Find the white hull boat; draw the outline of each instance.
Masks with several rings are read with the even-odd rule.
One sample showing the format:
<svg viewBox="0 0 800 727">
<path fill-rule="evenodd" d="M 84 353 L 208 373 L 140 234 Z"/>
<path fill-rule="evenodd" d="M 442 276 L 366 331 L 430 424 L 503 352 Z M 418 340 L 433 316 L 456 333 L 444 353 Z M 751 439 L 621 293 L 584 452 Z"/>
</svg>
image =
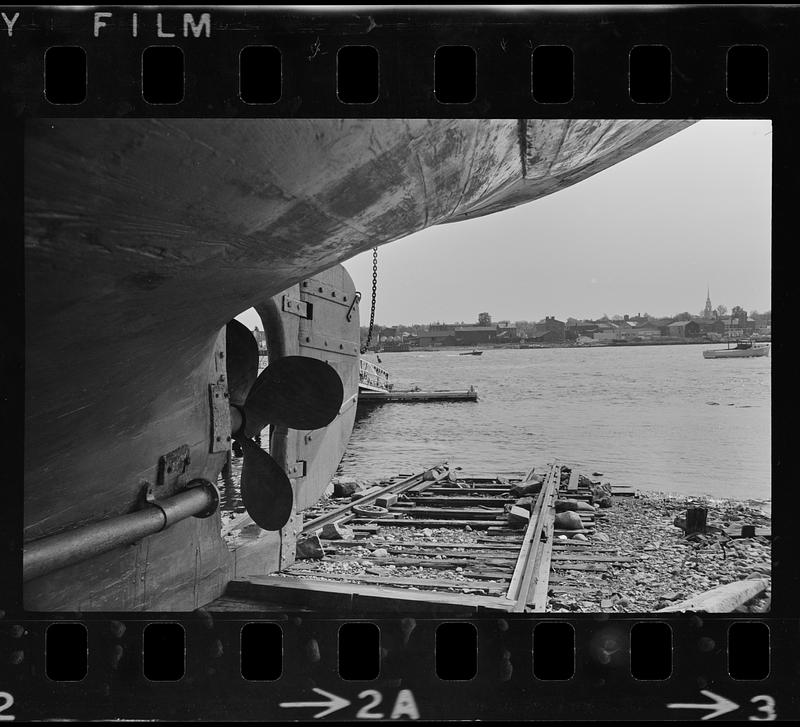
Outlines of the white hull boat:
<svg viewBox="0 0 800 727">
<path fill-rule="evenodd" d="M 703 355 L 705 359 L 728 358 L 757 357 L 768 356 L 770 348 L 769 344 L 760 346 L 749 344 L 740 344 L 735 348 L 729 349 L 703 350 Z"/>
</svg>

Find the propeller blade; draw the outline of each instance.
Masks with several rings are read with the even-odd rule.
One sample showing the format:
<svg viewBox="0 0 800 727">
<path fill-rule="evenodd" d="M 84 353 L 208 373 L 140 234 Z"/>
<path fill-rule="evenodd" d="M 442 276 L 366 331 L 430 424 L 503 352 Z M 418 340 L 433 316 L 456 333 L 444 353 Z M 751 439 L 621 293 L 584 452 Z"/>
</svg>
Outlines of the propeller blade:
<svg viewBox="0 0 800 727">
<path fill-rule="evenodd" d="M 295 429 L 310 430 L 324 427 L 336 418 L 343 401 L 344 391 L 342 380 L 334 368 L 321 360 L 302 356 L 287 356 L 276 359 L 258 376 L 245 402 L 245 427 L 247 436 L 255 436 L 268 424 L 276 424 Z"/>
<path fill-rule="evenodd" d="M 233 319 L 226 325 L 226 368 L 229 394 L 231 403 L 239 405 L 243 405 L 251 388 L 257 377 L 259 359 L 258 344 L 255 338 L 245 325 Z"/>
<path fill-rule="evenodd" d="M 286 474 L 273 458 L 250 439 L 242 438 L 239 441 L 242 446 L 244 456 L 241 480 L 241 495 L 244 506 L 255 523 L 264 530 L 273 531 L 279 530 L 290 520 L 293 503 L 293 493 L 290 481 Z"/>
</svg>

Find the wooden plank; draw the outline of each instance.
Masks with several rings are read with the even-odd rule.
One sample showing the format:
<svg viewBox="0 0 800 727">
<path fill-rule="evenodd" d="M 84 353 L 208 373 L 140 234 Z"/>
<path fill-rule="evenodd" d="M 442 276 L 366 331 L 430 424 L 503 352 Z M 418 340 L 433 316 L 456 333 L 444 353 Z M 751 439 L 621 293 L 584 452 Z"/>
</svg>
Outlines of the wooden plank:
<svg viewBox="0 0 800 727">
<path fill-rule="evenodd" d="M 747 579 L 719 586 L 703 593 L 697 594 L 686 600 L 659 610 L 656 612 L 667 612 L 690 611 L 716 613 L 730 613 L 765 590 L 770 582 L 766 579 L 760 578 L 758 579 Z"/>
<path fill-rule="evenodd" d="M 754 527 L 755 534 L 753 536 L 747 535 L 743 535 L 744 528 L 749 526 L 736 525 L 725 528 L 725 531 L 728 536 L 732 538 L 753 537 L 762 537 L 771 538 L 772 536 L 771 529 L 763 527 Z"/>
<path fill-rule="evenodd" d="M 545 536 L 544 547 L 539 541 L 535 561 L 528 565 L 528 571 L 524 579 L 514 607 L 514 612 L 524 612 L 531 601 L 536 601 L 543 611 L 546 603 L 547 585 L 550 568 L 550 558 L 553 540 L 553 533 L 555 513 L 555 502 L 557 495 L 557 488 L 554 486 L 546 492 L 543 488 L 543 493 L 547 498 L 543 503 L 543 508 L 540 517 L 543 521 L 539 532 Z M 560 467 L 555 472 L 556 482 L 560 481 Z"/>
<path fill-rule="evenodd" d="M 352 512 L 352 508 L 357 505 L 371 504 L 379 497 L 385 494 L 397 494 L 412 488 L 421 482 L 425 472 L 421 472 L 410 476 L 403 480 L 389 484 L 383 487 L 374 486 L 356 500 L 347 503 L 330 512 L 321 515 L 303 524 L 302 532 L 307 533 L 317 530 L 326 524 L 338 520 L 340 516 L 348 515 Z M 450 473 L 446 470 L 431 482 L 436 482 L 447 476 Z M 441 462 L 433 467 L 438 467 L 442 466 Z"/>
<path fill-rule="evenodd" d="M 610 582 L 599 577 L 595 577 L 588 574 L 582 574 L 578 575 L 566 573 L 561 574 L 551 573 L 549 577 L 550 584 L 574 585 L 583 588 L 595 585 L 605 587 L 611 587 Z"/>
<path fill-rule="evenodd" d="M 599 571 L 606 571 L 609 569 L 607 564 L 599 563 L 595 564 L 593 563 L 583 564 L 567 562 L 552 562 L 551 565 L 553 570 L 576 570 Z"/>
<path fill-rule="evenodd" d="M 474 529 L 484 529 L 496 525 L 497 520 L 457 520 L 435 519 L 417 519 L 413 518 L 409 519 L 377 518 L 373 519 L 365 518 L 354 521 L 357 522 L 369 523 L 377 525 L 387 525 L 400 527 L 435 528 L 446 528 L 453 527 L 462 528 L 468 525 Z"/>
<path fill-rule="evenodd" d="M 502 508 L 487 508 L 483 509 L 471 508 L 437 508 L 415 507 L 403 507 L 396 505 L 389 508 L 389 511 L 395 513 L 401 513 L 407 516 L 415 518 L 426 518 L 431 517 L 439 519 L 485 519 L 495 516 L 501 516 L 504 512 Z"/>
<path fill-rule="evenodd" d="M 502 498 L 475 496 L 461 496 L 453 495 L 451 496 L 417 496 L 413 497 L 408 500 L 412 505 L 419 506 L 448 507 L 467 507 L 479 505 L 502 508 L 503 504 L 513 503 L 516 499 L 512 497 Z M 402 503 L 395 503 L 399 505 Z"/>
<path fill-rule="evenodd" d="M 445 486 L 439 485 L 433 485 L 425 491 L 433 493 L 436 495 L 468 495 L 472 493 L 479 493 L 489 495 L 496 495 L 510 491 L 510 485 L 505 485 L 501 487 L 457 487 L 450 485 Z"/>
<path fill-rule="evenodd" d="M 478 589 L 503 592 L 507 589 L 504 584 L 489 584 L 477 581 L 460 581 L 435 578 L 392 576 L 377 576 L 365 574 L 358 575 L 299 570 L 293 567 L 287 572 L 292 576 L 299 576 L 305 579 L 328 579 L 353 581 L 370 584 L 383 584 L 392 586 L 405 585 L 435 589 L 450 588 L 471 590 Z"/>
<path fill-rule="evenodd" d="M 536 571 L 527 596 L 526 604 L 529 609 L 535 612 L 543 612 L 546 610 L 553 541 L 552 527 L 549 527 L 549 531 L 544 546 L 540 548 L 541 554 L 536 565 Z"/>
<path fill-rule="evenodd" d="M 596 529 L 592 528 L 586 528 L 582 529 L 577 529 L 573 530 L 563 529 L 553 529 L 556 536 L 563 534 L 572 535 L 580 533 L 585 534 L 594 533 Z M 582 540 L 578 542 L 583 542 Z"/>
<path fill-rule="evenodd" d="M 494 544 L 446 542 L 431 542 L 419 540 L 408 540 L 404 541 L 380 539 L 373 538 L 369 540 L 349 541 L 344 540 L 330 541 L 330 546 L 347 548 L 354 547 L 384 547 L 388 546 L 407 547 L 417 547 L 427 549 L 455 549 L 505 550 L 518 550 L 522 540 L 517 544 L 511 543 Z"/>
<path fill-rule="evenodd" d="M 569 554 L 571 553 L 564 554 L 559 552 L 553 554 L 552 561 L 572 561 L 611 562 L 633 562 L 639 559 L 629 556 L 599 555 L 591 554 Z"/>
<path fill-rule="evenodd" d="M 578 489 L 579 479 L 579 475 L 577 469 L 572 468 L 567 486 L 567 492 L 576 492 Z"/>
<path fill-rule="evenodd" d="M 514 611 L 520 610 L 520 597 L 525 598 L 531 574 L 531 550 L 537 548 L 544 523 L 542 515 L 543 509 L 550 506 L 560 475 L 561 467 L 553 464 L 533 507 L 520 552 L 512 581 L 509 587 L 507 598 L 514 601 Z M 521 608 L 525 608 L 523 603 Z"/>
<path fill-rule="evenodd" d="M 508 565 L 513 566 L 515 559 L 500 559 L 494 558 L 484 559 L 474 555 L 472 559 L 460 558 L 424 559 L 414 558 L 377 557 L 370 556 L 356 561 L 352 559 L 338 557 L 326 558 L 326 562 L 340 563 L 345 562 L 361 563 L 365 560 L 376 565 L 393 565 L 407 567 L 422 567 L 440 569 L 451 569 L 461 566 L 468 567 L 482 564 L 504 566 Z"/>
<path fill-rule="evenodd" d="M 476 613 L 483 611 L 508 611 L 507 602 L 503 598 L 483 596 L 472 594 L 436 593 L 398 588 L 342 583 L 309 582 L 302 579 L 279 576 L 256 576 L 246 580 L 236 580 L 229 583 L 225 597 L 232 598 L 239 596 L 260 600 L 264 598 L 291 606 L 303 606 L 318 610 L 335 610 L 339 612 L 390 612 L 405 613 L 417 611 L 451 614 L 455 612 Z"/>
</svg>

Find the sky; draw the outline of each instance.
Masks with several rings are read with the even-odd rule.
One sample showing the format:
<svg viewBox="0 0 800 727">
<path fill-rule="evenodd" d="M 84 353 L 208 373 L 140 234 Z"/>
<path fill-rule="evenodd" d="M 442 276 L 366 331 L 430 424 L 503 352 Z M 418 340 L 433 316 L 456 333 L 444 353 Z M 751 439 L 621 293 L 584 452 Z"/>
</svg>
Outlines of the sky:
<svg viewBox="0 0 800 727">
<path fill-rule="evenodd" d="M 379 248 L 376 324 L 385 325 L 438 322 L 477 322 L 478 312 L 489 312 L 493 320 L 538 320 L 552 314 L 560 320 L 643 313 L 656 317 L 687 311 L 696 315 L 704 308 L 708 286 L 713 304 L 761 311 L 770 310 L 771 161 L 771 125 L 769 121 L 739 120 L 708 120 L 699 122 L 648 149 L 570 187 L 518 207 L 481 218 L 432 227 Z M 343 263 L 362 293 L 361 322 L 368 322 L 373 254 L 366 252 Z"/>
<path fill-rule="evenodd" d="M 479 312 L 488 311 L 494 320 L 538 320 L 547 315 L 581 318 L 643 313 L 662 317 L 685 311 L 696 314 L 704 308 L 708 286 L 713 304 L 761 311 L 770 310 L 771 126 L 769 121 L 702 121 L 576 185 L 516 208 L 477 219 L 433 227 L 379 248 L 379 272 L 376 322 L 382 324 L 476 321 Z M 361 306 L 362 323 L 368 317 L 373 255 L 369 251 L 344 263 L 364 297 Z"/>
</svg>

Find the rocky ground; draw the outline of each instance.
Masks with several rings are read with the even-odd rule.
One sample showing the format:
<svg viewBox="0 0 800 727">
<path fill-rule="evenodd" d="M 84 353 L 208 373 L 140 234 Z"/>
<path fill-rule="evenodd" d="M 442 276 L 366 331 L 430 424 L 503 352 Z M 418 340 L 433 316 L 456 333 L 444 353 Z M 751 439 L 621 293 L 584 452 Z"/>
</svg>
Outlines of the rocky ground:
<svg viewBox="0 0 800 727">
<path fill-rule="evenodd" d="M 363 545 L 359 544 L 342 548 L 337 540 L 326 540 L 322 534 L 326 555 L 321 559 L 306 559 L 297 561 L 296 566 L 323 579 L 328 574 L 410 578 L 452 582 L 459 592 L 483 593 L 482 588 L 468 589 L 459 588 L 459 584 L 468 581 L 474 582 L 469 565 L 458 565 L 452 568 L 432 565 L 434 561 L 447 559 L 444 554 L 426 554 L 423 560 L 431 565 L 425 566 L 410 562 L 399 564 L 391 564 L 383 561 L 390 555 L 386 548 L 391 548 L 394 541 L 413 542 L 421 546 L 438 543 L 460 543 L 477 544 L 480 537 L 485 535 L 485 531 L 474 530 L 468 526 L 461 528 L 410 528 L 382 526 L 380 530 L 381 545 L 370 544 L 366 538 Z M 346 503 L 348 498 L 325 496 L 303 513 L 306 522 Z M 348 485 L 354 484 L 356 488 L 351 496 L 356 497 L 375 485 L 385 485 L 395 481 L 390 479 L 370 480 L 358 480 L 343 477 L 333 479 L 339 489 L 344 486 L 344 492 L 349 492 Z M 493 593 L 498 593 L 505 583 L 502 579 L 483 578 L 482 582 L 493 588 Z M 345 523 L 340 529 L 345 533 L 344 540 L 353 540 L 353 534 Z M 414 585 L 403 585 L 410 590 L 418 590 Z M 474 558 L 478 555 L 473 549 L 468 556 Z M 406 560 L 413 561 L 415 556 L 409 555 Z M 490 557 L 483 552 L 482 557 Z"/>
<path fill-rule="evenodd" d="M 692 542 L 686 539 L 683 530 L 674 524 L 675 517 L 684 517 L 689 507 L 708 508 L 708 525 L 721 527 L 753 525 L 760 529 L 771 527 L 770 505 L 763 501 L 689 497 L 657 492 L 641 492 L 638 497 L 613 497 L 612 507 L 597 510 L 596 531 L 588 535 L 588 545 L 580 552 L 629 557 L 629 561 L 604 563 L 596 570 L 553 569 L 554 582 L 547 610 L 553 612 L 653 612 L 718 586 L 747 578 L 771 578 L 771 541 L 765 537 L 731 539 L 712 534 Z M 458 581 L 473 580 L 468 568 L 442 569 L 409 565 L 395 566 L 380 562 L 386 555 L 385 549 L 366 544 L 329 553 L 323 560 L 302 560 L 297 563 L 324 578 L 326 573 L 434 578 Z M 419 540 L 420 544 L 440 542 L 476 543 L 480 533 L 468 529 L 440 528 L 412 531 L 383 526 L 380 537 L 386 540 Z M 350 498 L 332 497 L 332 484 L 327 495 L 304 513 L 306 521 L 344 504 Z M 741 609 L 750 612 L 768 612 L 772 587 Z M 388 478 L 376 480 L 357 480 L 354 492 L 394 481 Z M 348 482 L 353 478 L 336 478 Z"/>
<path fill-rule="evenodd" d="M 617 550 L 620 555 L 635 557 L 631 562 L 611 563 L 607 571 L 595 573 L 580 571 L 554 571 L 564 578 L 559 585 L 570 590 L 553 593 L 547 610 L 557 612 L 651 612 L 724 584 L 750 577 L 771 578 L 771 544 L 766 537 L 731 539 L 711 535 L 696 542 L 687 541 L 682 530 L 673 524 L 675 516 L 684 516 L 689 507 L 708 507 L 708 524 L 721 527 L 747 525 L 770 528 L 769 503 L 697 497 L 693 498 L 657 493 L 641 493 L 640 497 L 613 497 L 613 507 L 600 511 L 596 532 L 588 540 L 598 548 Z M 771 592 L 769 588 L 764 595 L 750 602 L 745 609 L 751 612 L 768 611 Z"/>
</svg>

